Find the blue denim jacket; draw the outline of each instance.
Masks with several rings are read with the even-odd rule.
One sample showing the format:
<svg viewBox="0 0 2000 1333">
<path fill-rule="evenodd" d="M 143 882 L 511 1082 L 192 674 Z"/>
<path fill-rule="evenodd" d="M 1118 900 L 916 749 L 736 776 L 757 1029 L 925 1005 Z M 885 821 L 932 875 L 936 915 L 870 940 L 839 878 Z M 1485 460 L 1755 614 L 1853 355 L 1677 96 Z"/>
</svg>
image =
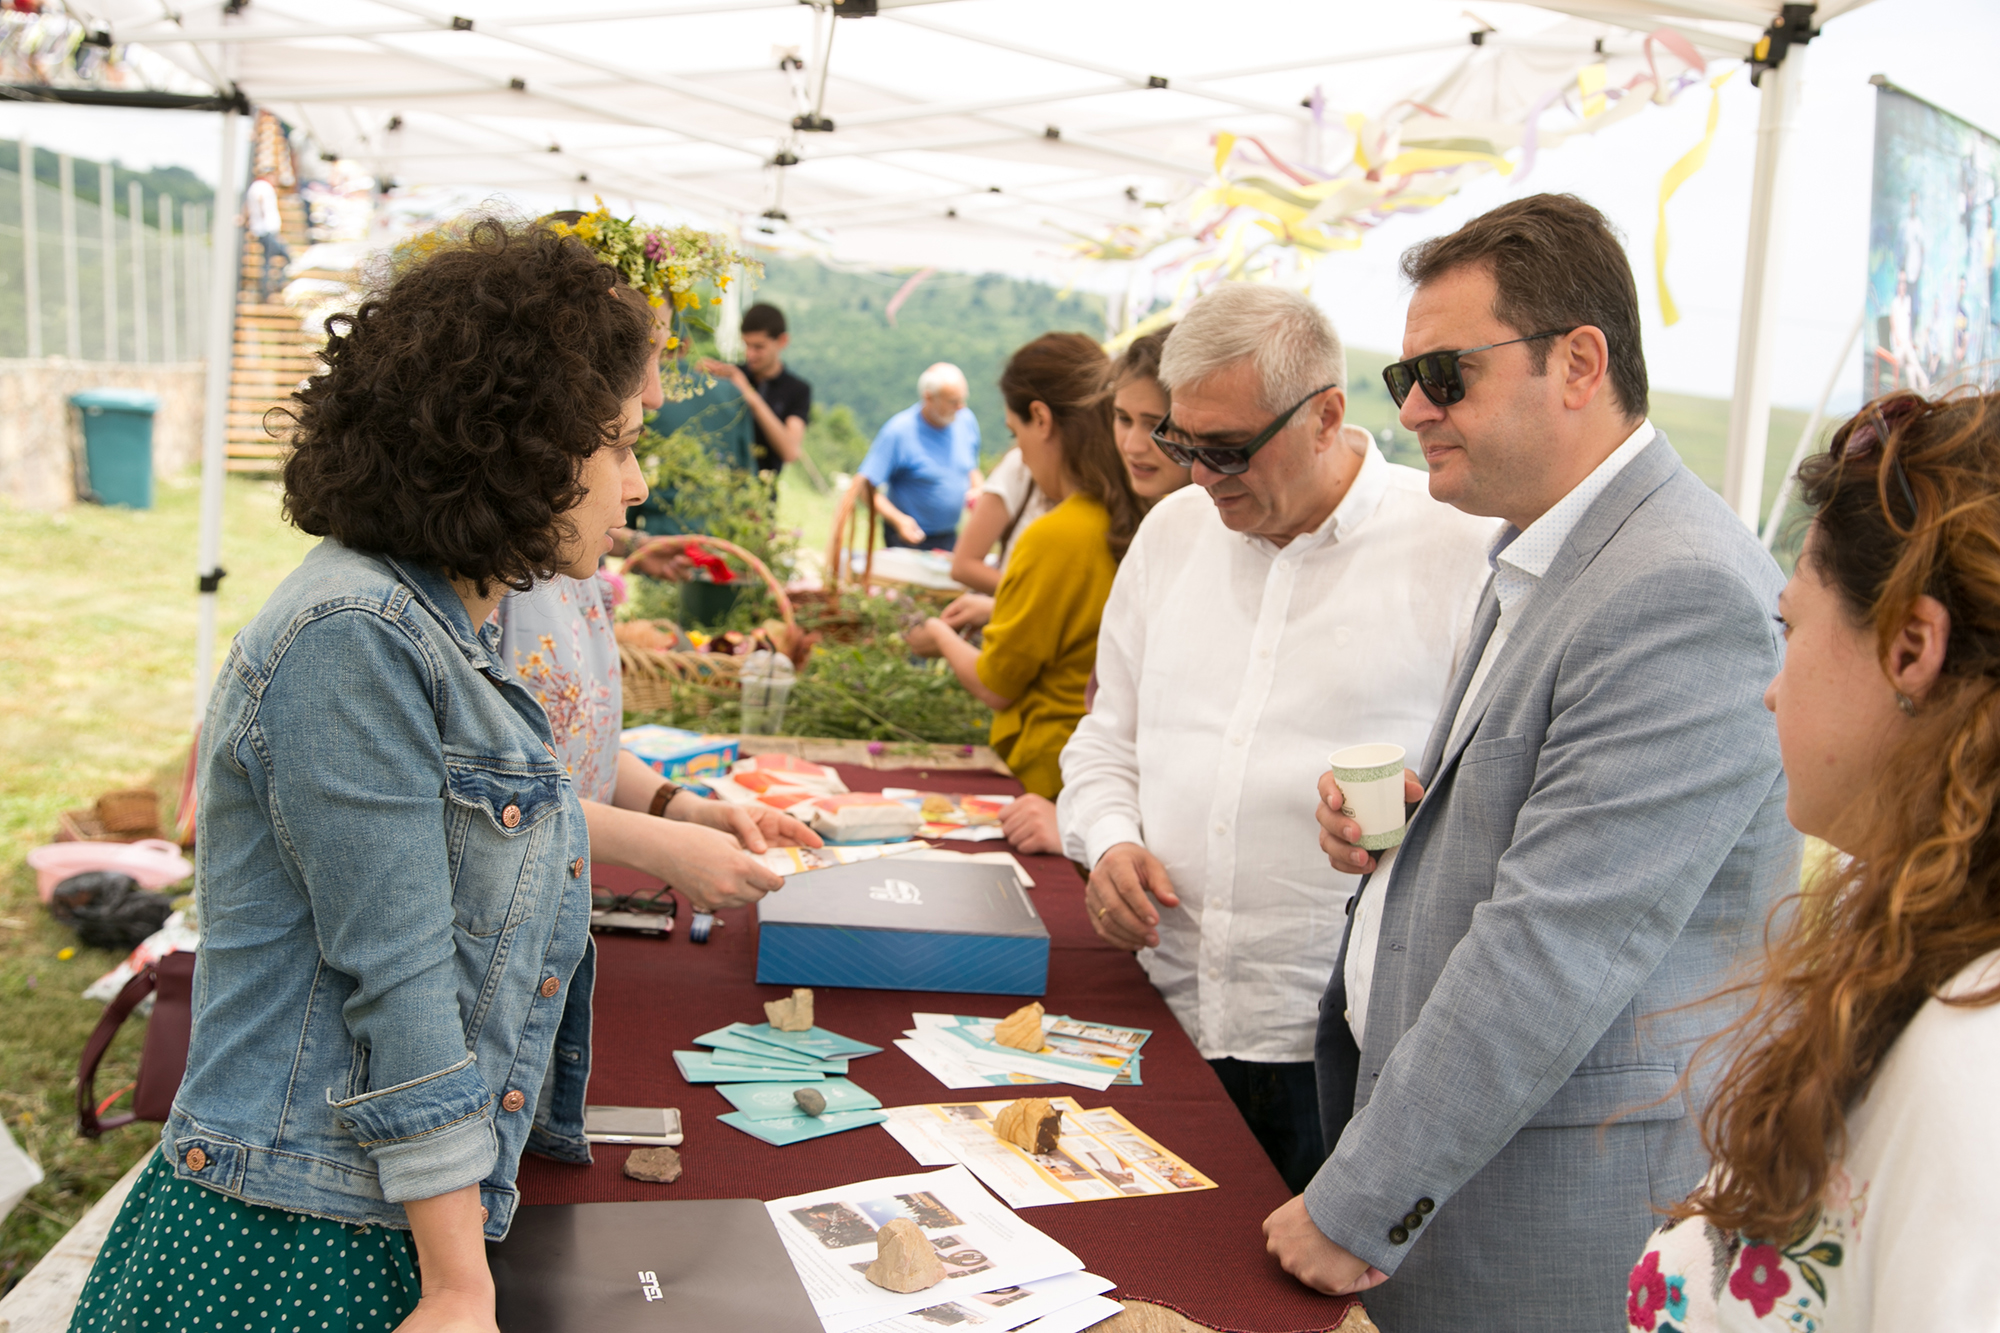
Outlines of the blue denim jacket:
<svg viewBox="0 0 2000 1333">
<path fill-rule="evenodd" d="M 180 1177 L 255 1203 L 349 1222 L 407 1228 L 403 1203 L 478 1183 L 490 1239 L 505 1236 L 517 1201 L 514 1179 L 524 1147 L 577 1163 L 591 1160 L 582 1129 L 592 995 L 587 826 L 539 705 L 496 661 L 497 629 L 475 635 L 463 603 L 436 571 L 326 542 L 314 549 L 234 641 L 203 722 L 196 896 L 201 938 L 188 1069 L 162 1137 Z"/>
</svg>

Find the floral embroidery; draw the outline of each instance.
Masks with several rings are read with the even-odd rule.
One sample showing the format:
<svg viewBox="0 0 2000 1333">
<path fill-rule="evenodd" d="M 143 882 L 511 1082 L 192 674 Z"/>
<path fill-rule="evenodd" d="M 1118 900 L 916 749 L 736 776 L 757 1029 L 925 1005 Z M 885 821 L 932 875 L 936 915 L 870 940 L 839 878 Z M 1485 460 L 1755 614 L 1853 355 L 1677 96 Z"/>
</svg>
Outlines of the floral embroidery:
<svg viewBox="0 0 2000 1333">
<path fill-rule="evenodd" d="M 1668 1304 L 1668 1283 L 1660 1272 L 1658 1252 L 1649 1250 L 1632 1272 L 1628 1280 L 1628 1322 L 1630 1327 L 1650 1332 L 1656 1329 L 1657 1315 Z"/>
<path fill-rule="evenodd" d="M 1761 1318 L 1770 1312 L 1777 1300 L 1791 1289 L 1791 1280 L 1783 1271 L 1780 1252 L 1772 1245 L 1759 1243 L 1744 1246 L 1739 1266 L 1729 1279 L 1728 1287 L 1732 1296 L 1751 1305 L 1754 1313 Z"/>
<path fill-rule="evenodd" d="M 499 610 L 506 652 L 517 677 L 543 708 L 552 732 L 555 748 L 583 800 L 609 801 L 616 782 L 616 760 L 622 717 L 619 663 L 609 606 L 611 591 L 599 578 L 579 581 L 560 576 L 530 592 L 509 594 Z"/>
<path fill-rule="evenodd" d="M 1680 1274 L 1666 1278 L 1665 1311 L 1672 1319 L 1683 1320 L 1687 1318 L 1688 1305 L 1686 1291 L 1686 1278 Z"/>
</svg>

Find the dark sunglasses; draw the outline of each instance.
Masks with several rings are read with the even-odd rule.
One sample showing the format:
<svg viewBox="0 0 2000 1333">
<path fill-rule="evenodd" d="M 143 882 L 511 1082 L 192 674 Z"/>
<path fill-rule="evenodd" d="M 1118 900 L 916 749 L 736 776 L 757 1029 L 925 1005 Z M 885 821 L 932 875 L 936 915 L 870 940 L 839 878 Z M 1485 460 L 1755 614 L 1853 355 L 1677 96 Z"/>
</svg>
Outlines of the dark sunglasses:
<svg viewBox="0 0 2000 1333">
<path fill-rule="evenodd" d="M 1551 331 L 1467 349 L 1434 351 L 1386 366 L 1381 374 L 1398 409 L 1403 405 L 1413 388 L 1421 386 L 1427 398 L 1438 407 L 1449 406 L 1462 400 L 1468 392 L 1459 368 L 1460 358 L 1496 348 L 1558 336 L 1565 336 L 1574 329 Z"/>
<path fill-rule="evenodd" d="M 1279 433 L 1299 410 L 1314 398 L 1340 385 L 1331 383 L 1313 391 L 1279 416 L 1251 440 L 1240 446 L 1204 446 L 1188 444 L 1169 436 L 1168 431 L 1178 432 L 1168 415 L 1151 434 L 1152 441 L 1169 460 L 1182 467 L 1191 467 L 1196 463 L 1222 475 L 1239 475 L 1246 471 L 1254 454 Z"/>
<path fill-rule="evenodd" d="M 1882 448 L 1890 469 L 1909 508 L 1910 519 L 1913 524 L 1919 516 L 1918 504 L 1898 450 L 1890 451 L 1884 447 L 1891 436 L 1931 406 L 1927 399 L 1911 393 L 1898 393 L 1871 404 L 1831 441 L 1829 452 L 1844 460 L 1863 460 L 1872 451 Z"/>
</svg>

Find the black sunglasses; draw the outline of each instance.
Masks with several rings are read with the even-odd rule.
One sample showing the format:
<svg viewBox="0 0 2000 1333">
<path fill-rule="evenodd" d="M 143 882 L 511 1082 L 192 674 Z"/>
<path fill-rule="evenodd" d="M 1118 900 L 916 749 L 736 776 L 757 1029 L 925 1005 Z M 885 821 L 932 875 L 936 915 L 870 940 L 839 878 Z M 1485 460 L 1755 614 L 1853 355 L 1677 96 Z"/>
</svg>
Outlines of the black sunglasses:
<svg viewBox="0 0 2000 1333">
<path fill-rule="evenodd" d="M 1385 383 L 1397 407 L 1402 407 L 1413 388 L 1421 386 L 1427 398 L 1437 406 L 1449 406 L 1463 400 L 1467 390 L 1459 369 L 1459 358 L 1497 348 L 1547 338 L 1565 335 L 1573 330 L 1552 331 L 1467 349 L 1434 351 L 1386 366 L 1382 372 Z"/>
<path fill-rule="evenodd" d="M 1151 434 L 1152 441 L 1169 460 L 1182 467 L 1192 467 L 1196 462 L 1221 475 L 1240 475 L 1248 469 L 1252 456 L 1281 431 L 1298 411 L 1313 399 L 1340 385 L 1332 382 L 1310 393 L 1280 415 L 1251 440 L 1241 446 L 1202 446 L 1188 444 L 1168 436 L 1165 432 L 1176 431 L 1169 414 Z"/>
</svg>

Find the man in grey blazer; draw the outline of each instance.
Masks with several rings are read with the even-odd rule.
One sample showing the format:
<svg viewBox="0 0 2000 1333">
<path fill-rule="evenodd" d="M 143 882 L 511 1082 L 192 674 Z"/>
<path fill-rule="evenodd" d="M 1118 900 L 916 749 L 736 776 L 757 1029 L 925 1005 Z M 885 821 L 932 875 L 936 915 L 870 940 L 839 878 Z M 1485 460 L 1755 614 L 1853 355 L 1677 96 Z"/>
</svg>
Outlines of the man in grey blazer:
<svg viewBox="0 0 2000 1333">
<path fill-rule="evenodd" d="M 1580 199 L 1543 195 L 1512 202 L 1404 255 L 1414 287 L 1402 361 L 1384 373 L 1429 463 L 1431 494 L 1468 512 L 1505 518 L 1471 644 L 1406 795 L 1417 804 L 1400 847 L 1373 863 L 1330 775 L 1321 781 L 1321 843 L 1339 870 L 1370 870 L 1320 1009 L 1315 1061 L 1329 1158 L 1305 1192 L 1266 1220 L 1269 1249 L 1299 1279 L 1326 1292 L 1360 1291 L 1383 1332 L 1608 1330 L 1623 1327 L 1626 1278 L 1663 1206 L 1680 1200 L 1706 1169 L 1696 1122 L 1708 1081 L 1679 1085 L 1696 1041 L 1731 1016 L 1727 1005 L 1681 1008 L 1718 990 L 1754 952 L 1766 914 L 1797 870 L 1774 729 L 1760 699 L 1782 652 L 1773 612 L 1782 574 L 1726 505 L 1691 474 L 1646 417 L 1646 379 L 1632 271 L 1608 222 Z"/>
</svg>

